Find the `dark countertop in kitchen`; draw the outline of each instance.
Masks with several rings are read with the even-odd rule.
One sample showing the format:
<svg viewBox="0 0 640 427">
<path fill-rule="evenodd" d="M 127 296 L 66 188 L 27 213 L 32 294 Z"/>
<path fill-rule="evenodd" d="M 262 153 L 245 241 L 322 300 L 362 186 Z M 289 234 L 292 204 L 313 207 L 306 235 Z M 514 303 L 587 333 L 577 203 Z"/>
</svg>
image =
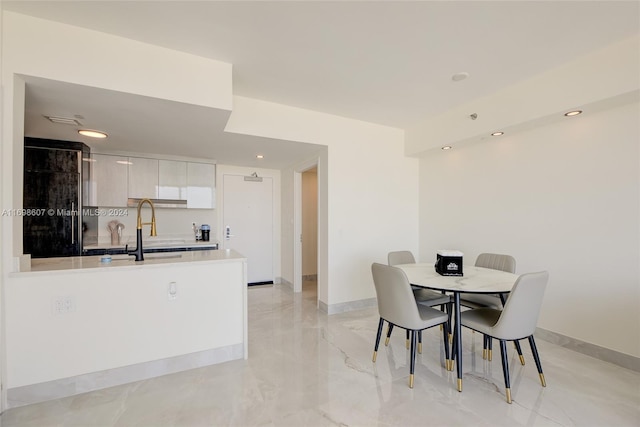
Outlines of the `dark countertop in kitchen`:
<svg viewBox="0 0 640 427">
<path fill-rule="evenodd" d="M 172 239 L 165 240 L 159 239 L 154 239 L 151 241 L 143 241 L 143 253 L 174 252 L 194 251 L 209 250 L 214 250 L 219 249 L 219 244 L 215 241 L 203 241 Z M 82 256 L 89 256 L 111 254 L 111 255 L 126 254 L 128 249 L 133 250 L 137 247 L 134 240 L 133 244 L 123 245 L 100 244 L 85 246 L 82 252 Z"/>
</svg>

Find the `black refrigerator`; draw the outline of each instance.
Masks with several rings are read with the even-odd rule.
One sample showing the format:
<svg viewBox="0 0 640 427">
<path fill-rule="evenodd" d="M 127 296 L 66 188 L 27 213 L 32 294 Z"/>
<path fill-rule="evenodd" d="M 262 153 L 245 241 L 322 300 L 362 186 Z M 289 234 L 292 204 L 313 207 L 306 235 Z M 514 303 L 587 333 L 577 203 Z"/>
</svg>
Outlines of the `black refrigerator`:
<svg viewBox="0 0 640 427">
<path fill-rule="evenodd" d="M 23 252 L 34 258 L 73 256 L 81 255 L 83 244 L 88 232 L 97 234 L 97 217 L 89 215 L 93 210 L 86 206 L 89 172 L 90 162 L 83 162 L 83 158 L 87 161 L 90 156 L 89 147 L 79 142 L 56 141 L 43 139 L 25 138 L 24 159 L 23 232 Z"/>
</svg>

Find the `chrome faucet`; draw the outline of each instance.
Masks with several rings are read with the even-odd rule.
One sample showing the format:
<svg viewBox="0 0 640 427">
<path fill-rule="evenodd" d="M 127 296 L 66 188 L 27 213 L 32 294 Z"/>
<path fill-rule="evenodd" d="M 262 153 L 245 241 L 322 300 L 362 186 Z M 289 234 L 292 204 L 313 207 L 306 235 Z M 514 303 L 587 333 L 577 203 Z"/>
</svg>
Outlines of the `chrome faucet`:
<svg viewBox="0 0 640 427">
<path fill-rule="evenodd" d="M 132 255 L 135 256 L 135 261 L 143 261 L 144 259 L 143 253 L 142 236 L 142 231 L 143 225 L 151 225 L 151 231 L 150 236 L 157 236 L 156 226 L 155 211 L 154 205 L 150 199 L 144 198 L 138 203 L 137 210 L 137 220 L 136 241 L 137 245 L 135 250 L 131 251 L 127 251 L 128 255 Z M 152 210 L 152 215 L 151 222 L 143 223 L 141 217 L 141 208 L 144 203 L 148 203 Z"/>
</svg>

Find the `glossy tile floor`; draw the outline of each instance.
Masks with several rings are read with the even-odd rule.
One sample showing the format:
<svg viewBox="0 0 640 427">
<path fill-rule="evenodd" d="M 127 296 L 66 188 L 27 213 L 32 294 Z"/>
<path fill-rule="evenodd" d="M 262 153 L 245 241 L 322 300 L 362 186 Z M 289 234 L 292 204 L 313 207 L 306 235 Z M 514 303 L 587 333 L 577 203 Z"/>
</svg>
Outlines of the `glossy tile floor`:
<svg viewBox="0 0 640 427">
<path fill-rule="evenodd" d="M 247 361 L 235 361 L 48 402 L 8 410 L 1 417 L 2 426 L 261 426 L 280 425 L 303 426 L 426 426 L 454 425 L 463 426 L 640 426 L 640 374 L 539 340 L 538 345 L 548 386 L 542 389 L 530 353 L 526 352 L 527 366 L 521 366 L 513 347 L 509 345 L 513 401 L 511 405 L 505 402 L 502 374 L 499 355 L 490 363 L 481 359 L 481 336 L 464 331 L 464 391 L 457 393 L 455 374 L 444 369 L 440 332 L 437 327 L 424 333 L 424 354 L 418 355 L 414 389 L 408 389 L 408 355 L 402 331 L 395 332 L 388 347 L 382 345 L 375 365 L 371 360 L 378 318 L 376 308 L 328 316 L 316 310 L 315 283 L 305 283 L 304 293 L 295 295 L 283 285 L 249 288 L 249 325 L 250 355 Z"/>
</svg>

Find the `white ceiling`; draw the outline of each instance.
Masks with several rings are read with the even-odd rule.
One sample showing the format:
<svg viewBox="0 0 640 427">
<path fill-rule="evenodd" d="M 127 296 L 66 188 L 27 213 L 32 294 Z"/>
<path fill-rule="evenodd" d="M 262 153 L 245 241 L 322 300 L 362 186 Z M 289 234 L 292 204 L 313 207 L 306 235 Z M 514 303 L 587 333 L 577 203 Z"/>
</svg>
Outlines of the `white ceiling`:
<svg viewBox="0 0 640 427">
<path fill-rule="evenodd" d="M 396 127 L 403 128 L 477 98 L 485 96 L 621 39 L 639 34 L 640 26 L 640 3 L 635 1 L 538 1 L 346 2 L 311 2 L 123 1 L 46 1 L 3 1 L 4 9 L 92 29 L 232 63 L 234 94 Z M 163 135 L 184 139 L 195 155 L 204 146 L 222 163 L 228 162 L 211 147 L 219 138 L 207 138 L 199 119 L 215 113 L 180 104 L 172 106 L 157 100 L 132 100 L 133 95 L 113 93 L 95 94 L 112 105 L 143 104 L 154 113 L 145 119 L 174 125 L 185 113 L 193 119 L 191 129 L 166 127 L 155 133 L 137 135 L 129 144 L 141 144 L 140 152 L 155 147 L 171 147 L 163 142 Z M 87 88 L 79 87 L 75 90 L 53 82 L 32 83 L 28 100 L 35 116 L 43 114 L 45 109 L 66 108 L 75 115 L 97 107 L 97 103 L 81 93 Z M 243 151 L 281 147 L 294 157 L 296 149 L 314 150 L 318 147 L 231 135 L 230 148 L 237 144 Z M 453 74 L 462 71 L 470 73 L 469 79 L 455 83 L 450 79 Z M 248 160 L 245 152 L 237 155 L 232 164 Z M 124 128 L 121 133 L 131 136 L 132 128 Z M 115 137 L 120 131 L 117 127 L 108 130 Z M 221 143 L 228 136 L 217 130 Z M 123 122 L 115 119 L 110 125 Z"/>
<path fill-rule="evenodd" d="M 32 77 L 26 77 L 25 136 L 70 141 L 81 141 L 90 146 L 93 152 L 157 154 L 169 157 L 194 158 L 213 160 L 223 164 L 274 169 L 282 169 L 302 159 L 308 158 L 319 150 L 322 146 L 223 132 L 231 112 L 154 98 Z M 108 132 L 108 139 L 103 140 L 80 136 L 77 132 L 79 128 L 98 129 Z M 76 119 L 82 126 L 51 123 L 45 116 L 52 116 Z M 258 154 L 264 155 L 264 159 L 256 159 Z"/>
</svg>

